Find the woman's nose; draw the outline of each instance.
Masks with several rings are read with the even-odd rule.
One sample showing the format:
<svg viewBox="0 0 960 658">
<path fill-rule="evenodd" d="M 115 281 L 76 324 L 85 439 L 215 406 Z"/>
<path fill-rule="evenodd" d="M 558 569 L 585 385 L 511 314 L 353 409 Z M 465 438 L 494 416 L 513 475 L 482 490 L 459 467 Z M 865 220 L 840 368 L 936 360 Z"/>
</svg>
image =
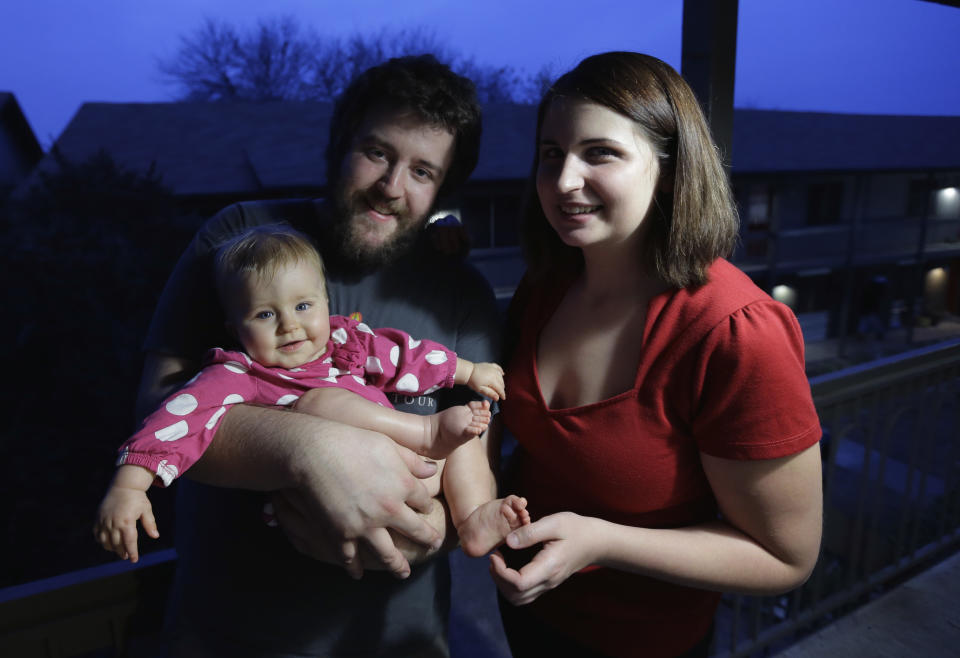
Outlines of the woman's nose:
<svg viewBox="0 0 960 658">
<path fill-rule="evenodd" d="M 573 157 L 567 157 L 564 161 L 560 169 L 557 181 L 557 187 L 561 192 L 565 193 L 579 189 L 583 186 L 583 175 L 579 165 Z"/>
</svg>

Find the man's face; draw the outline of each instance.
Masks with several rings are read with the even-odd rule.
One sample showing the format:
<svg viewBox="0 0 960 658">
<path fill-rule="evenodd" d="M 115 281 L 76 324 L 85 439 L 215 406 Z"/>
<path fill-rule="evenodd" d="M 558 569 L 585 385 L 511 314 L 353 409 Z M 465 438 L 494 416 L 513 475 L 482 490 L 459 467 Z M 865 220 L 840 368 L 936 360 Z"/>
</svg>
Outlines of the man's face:
<svg viewBox="0 0 960 658">
<path fill-rule="evenodd" d="M 350 260 L 369 265 L 382 264 L 407 248 L 426 221 L 440 187 L 453 159 L 454 135 L 445 128 L 426 123 L 411 113 L 373 108 L 361 123 L 345 156 L 338 188 L 335 194 L 336 218 L 343 234 L 342 255 Z"/>
</svg>

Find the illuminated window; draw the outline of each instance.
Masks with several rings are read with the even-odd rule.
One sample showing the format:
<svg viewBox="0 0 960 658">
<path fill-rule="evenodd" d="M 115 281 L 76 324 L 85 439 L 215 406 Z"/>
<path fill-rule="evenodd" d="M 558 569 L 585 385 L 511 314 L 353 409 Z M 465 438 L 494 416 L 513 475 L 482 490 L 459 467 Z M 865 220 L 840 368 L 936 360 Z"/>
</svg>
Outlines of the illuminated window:
<svg viewBox="0 0 960 658">
<path fill-rule="evenodd" d="M 746 216 L 748 226 L 753 229 L 762 229 L 768 227 L 772 218 L 773 212 L 773 194 L 772 187 L 768 185 L 755 185 L 750 188 L 747 201 Z"/>
<path fill-rule="evenodd" d="M 951 219 L 960 218 L 960 190 L 956 187 L 946 187 L 936 191 L 934 195 L 933 216 L 939 219 Z"/>
</svg>

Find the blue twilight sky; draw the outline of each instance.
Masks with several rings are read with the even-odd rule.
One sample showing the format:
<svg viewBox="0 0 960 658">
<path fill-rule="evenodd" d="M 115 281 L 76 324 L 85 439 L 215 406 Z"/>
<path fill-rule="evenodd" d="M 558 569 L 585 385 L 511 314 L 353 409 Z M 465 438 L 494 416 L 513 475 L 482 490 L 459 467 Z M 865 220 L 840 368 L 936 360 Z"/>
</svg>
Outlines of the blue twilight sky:
<svg viewBox="0 0 960 658">
<path fill-rule="evenodd" d="M 511 65 L 534 73 L 546 64 L 562 72 L 590 53 L 616 49 L 638 50 L 661 57 L 679 69 L 682 0 L 410 0 L 401 3 L 385 0 L 138 0 L 7 0 L 0 10 L 0 91 L 13 91 L 43 146 L 49 146 L 84 101 L 171 101 L 173 90 L 159 79 L 155 59 L 175 53 L 179 37 L 197 27 L 205 17 L 230 20 L 239 26 L 253 25 L 258 18 L 291 15 L 322 34 L 338 35 L 387 27 L 427 27 L 451 47 L 484 63 Z M 740 0 L 735 104 L 740 107 L 868 113 L 960 115 L 960 9 L 916 0 Z"/>
</svg>

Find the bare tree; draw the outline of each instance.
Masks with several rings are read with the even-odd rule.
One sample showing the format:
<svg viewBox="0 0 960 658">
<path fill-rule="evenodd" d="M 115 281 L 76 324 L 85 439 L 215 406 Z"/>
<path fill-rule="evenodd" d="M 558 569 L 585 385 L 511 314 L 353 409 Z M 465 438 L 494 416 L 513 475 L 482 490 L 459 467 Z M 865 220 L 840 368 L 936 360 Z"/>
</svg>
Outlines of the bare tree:
<svg viewBox="0 0 960 658">
<path fill-rule="evenodd" d="M 255 28 L 243 34 L 226 22 L 208 19 L 195 31 L 181 38 L 179 49 L 173 57 L 159 62 L 160 71 L 167 82 L 177 87 L 179 97 L 185 100 L 205 101 L 330 100 L 338 96 L 356 74 L 391 57 L 413 54 L 430 53 L 476 83 L 481 102 L 533 102 L 539 98 L 537 76 L 526 75 L 509 66 L 497 67 L 479 64 L 473 59 L 457 55 L 432 31 L 422 28 L 396 30 L 387 28 L 375 33 L 358 33 L 345 37 L 329 38 L 301 28 L 292 17 L 260 20 Z"/>
<path fill-rule="evenodd" d="M 385 28 L 375 33 L 358 33 L 345 37 L 316 41 L 307 97 L 316 100 L 330 100 L 337 97 L 355 76 L 363 71 L 392 57 L 428 53 L 449 64 L 455 59 L 449 49 L 432 31 L 420 28 L 394 30 Z"/>
<path fill-rule="evenodd" d="M 315 37 L 302 31 L 291 17 L 260 21 L 254 29 L 242 34 L 231 24 L 207 18 L 194 32 L 181 38 L 179 50 L 171 59 L 159 61 L 158 66 L 166 81 L 179 87 L 180 97 L 186 100 L 203 101 L 273 100 L 301 98 L 305 96 L 304 81 L 312 66 Z"/>
</svg>

